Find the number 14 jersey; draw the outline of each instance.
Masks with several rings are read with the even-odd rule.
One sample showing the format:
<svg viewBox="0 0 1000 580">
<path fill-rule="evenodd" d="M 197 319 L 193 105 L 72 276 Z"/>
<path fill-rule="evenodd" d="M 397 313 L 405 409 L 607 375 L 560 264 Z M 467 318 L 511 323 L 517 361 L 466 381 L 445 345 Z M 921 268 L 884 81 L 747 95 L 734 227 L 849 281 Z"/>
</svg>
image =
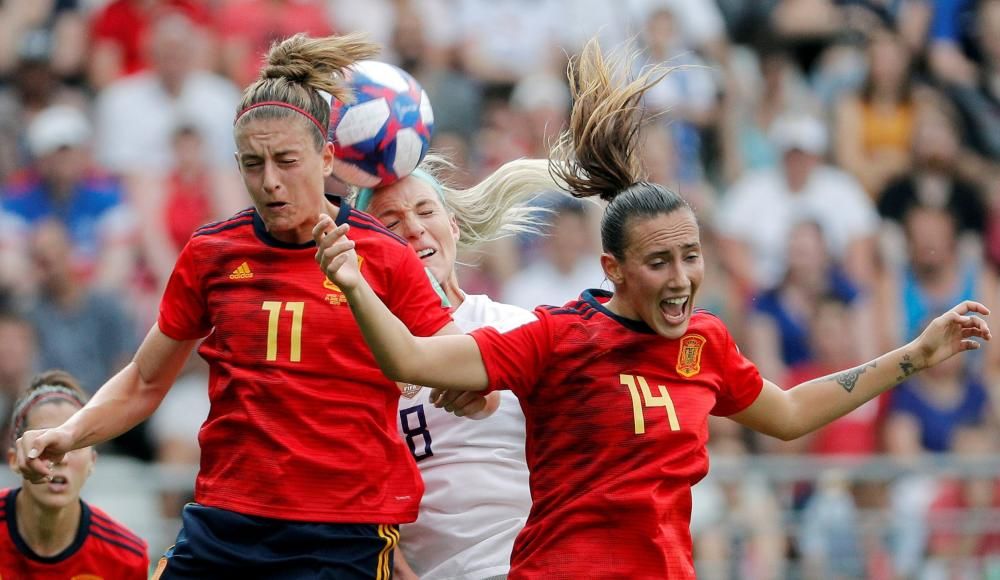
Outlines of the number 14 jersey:
<svg viewBox="0 0 1000 580">
<path fill-rule="evenodd" d="M 526 451 L 533 505 L 525 527 L 517 539 L 511 561 L 510 579 L 628 578 L 633 579 L 694 578 L 690 531 L 691 487 L 707 473 L 708 414 L 727 416 L 745 409 L 757 398 L 764 384 L 755 366 L 741 355 L 723 323 L 710 313 L 694 311 L 686 335 L 676 340 L 664 339 L 642 322 L 618 317 L 604 307 L 611 294 L 593 289 L 562 308 L 540 307 L 536 311 L 539 320 L 502 334 L 488 327 L 472 333 L 481 350 L 491 389 L 510 388 L 520 399 L 526 420 Z"/>
</svg>

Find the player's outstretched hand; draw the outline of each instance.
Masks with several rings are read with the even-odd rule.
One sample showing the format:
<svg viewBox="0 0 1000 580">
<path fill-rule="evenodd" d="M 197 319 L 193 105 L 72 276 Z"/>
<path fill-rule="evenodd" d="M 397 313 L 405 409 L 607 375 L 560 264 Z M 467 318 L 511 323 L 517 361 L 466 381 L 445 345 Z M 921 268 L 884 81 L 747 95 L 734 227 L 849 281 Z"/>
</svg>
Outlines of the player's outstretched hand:
<svg viewBox="0 0 1000 580">
<path fill-rule="evenodd" d="M 42 483 L 48 481 L 52 474 L 52 466 L 63 462 L 66 453 L 72 450 L 73 440 L 69 433 L 57 428 L 26 431 L 15 443 L 16 455 L 16 470 L 26 479 L 33 483 Z"/>
<path fill-rule="evenodd" d="M 915 341 L 918 354 L 923 360 L 916 361 L 918 369 L 934 366 L 960 352 L 977 349 L 982 346 L 976 339 L 991 340 L 990 329 L 984 319 L 970 314 L 990 315 L 990 311 L 983 305 L 974 301 L 964 301 L 933 320 Z"/>
<path fill-rule="evenodd" d="M 327 278 L 343 290 L 352 290 L 358 286 L 360 279 L 360 274 L 357 263 L 357 257 L 354 249 L 355 243 L 346 237 L 349 227 L 346 223 L 336 227 L 331 218 L 325 214 L 320 216 L 319 220 L 312 230 L 313 238 L 317 246 L 316 259 Z"/>
</svg>

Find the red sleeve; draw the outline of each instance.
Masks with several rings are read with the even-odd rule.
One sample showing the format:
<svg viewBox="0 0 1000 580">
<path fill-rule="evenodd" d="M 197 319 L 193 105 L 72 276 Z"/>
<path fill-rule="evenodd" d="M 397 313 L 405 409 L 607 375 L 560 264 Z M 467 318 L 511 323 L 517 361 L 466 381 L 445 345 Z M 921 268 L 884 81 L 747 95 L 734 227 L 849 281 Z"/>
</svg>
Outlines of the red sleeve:
<svg viewBox="0 0 1000 580">
<path fill-rule="evenodd" d="M 744 410 L 756 400 L 763 388 L 763 380 L 756 366 L 742 354 L 729 333 L 723 328 L 726 340 L 725 346 L 726 350 L 723 354 L 722 384 L 716 404 L 710 414 L 718 416 L 728 416 Z"/>
<path fill-rule="evenodd" d="M 416 336 L 432 336 L 452 320 L 448 308 L 432 286 L 423 265 L 412 250 L 407 245 L 404 251 L 396 252 L 400 257 L 397 267 L 387 272 L 391 279 L 391 284 L 395 288 L 384 297 L 387 306 L 408 328 Z"/>
<path fill-rule="evenodd" d="M 196 238 L 192 238 L 184 247 L 176 263 L 161 300 L 158 321 L 158 326 L 163 333 L 176 340 L 189 340 L 202 338 L 208 335 L 212 328 L 209 318 L 200 276 L 197 271 L 194 244 Z"/>
<path fill-rule="evenodd" d="M 519 398 L 523 399 L 531 395 L 535 386 L 544 372 L 551 350 L 552 340 L 548 317 L 535 310 L 539 319 L 502 333 L 492 327 L 486 326 L 469 333 L 477 342 L 487 372 L 489 385 L 487 392 L 503 389 L 509 389 Z"/>
</svg>

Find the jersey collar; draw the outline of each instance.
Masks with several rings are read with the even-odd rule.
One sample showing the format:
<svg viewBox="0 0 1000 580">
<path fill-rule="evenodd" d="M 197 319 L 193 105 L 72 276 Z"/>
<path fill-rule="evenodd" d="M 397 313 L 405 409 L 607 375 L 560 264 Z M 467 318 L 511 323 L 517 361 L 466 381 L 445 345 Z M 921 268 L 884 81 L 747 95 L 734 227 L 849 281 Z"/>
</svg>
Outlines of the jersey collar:
<svg viewBox="0 0 1000 580">
<path fill-rule="evenodd" d="M 16 504 L 15 499 L 22 489 L 18 488 L 13 490 L 7 495 L 5 508 L 8 531 L 12 541 L 18 551 L 31 560 L 46 564 L 53 564 L 61 562 L 71 557 L 80 550 L 88 536 L 91 519 L 91 512 L 89 506 L 81 500 L 81 516 L 79 526 L 73 542 L 62 552 L 54 556 L 46 557 L 40 556 L 33 551 L 19 533 L 17 527 Z"/>
<path fill-rule="evenodd" d="M 255 210 L 253 213 L 253 226 L 256 237 L 268 246 L 285 249 L 303 249 L 315 247 L 315 241 L 310 241 L 300 244 L 290 243 L 281 241 L 273 237 L 268 231 L 262 219 Z M 339 208 L 337 214 L 334 218 L 335 224 L 338 226 L 346 223 L 351 211 L 351 207 L 346 198 L 327 193 L 325 195 L 326 199 Z"/>
<path fill-rule="evenodd" d="M 611 292 L 599 289 L 590 289 L 584 291 L 581 295 L 581 299 L 592 307 L 630 330 L 646 334 L 656 334 L 654 330 L 641 320 L 636 320 L 620 316 L 609 310 L 604 305 L 613 295 Z"/>
</svg>

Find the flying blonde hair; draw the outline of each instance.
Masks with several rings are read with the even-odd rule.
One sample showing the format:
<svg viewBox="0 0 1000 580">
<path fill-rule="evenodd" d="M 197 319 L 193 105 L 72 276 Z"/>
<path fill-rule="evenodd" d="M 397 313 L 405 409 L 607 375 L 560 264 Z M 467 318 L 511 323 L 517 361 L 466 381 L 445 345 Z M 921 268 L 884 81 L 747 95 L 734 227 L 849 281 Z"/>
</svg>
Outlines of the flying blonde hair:
<svg viewBox="0 0 1000 580">
<path fill-rule="evenodd" d="M 546 210 L 530 203 L 546 193 L 565 190 L 566 184 L 560 181 L 549 171 L 550 165 L 547 159 L 518 159 L 505 163 L 477 184 L 465 189 L 460 189 L 450 185 L 444 175 L 455 167 L 444 155 L 430 151 L 418 167 L 437 183 L 435 189 L 442 198 L 443 206 L 455 216 L 459 229 L 458 246 L 463 249 L 473 249 L 486 242 L 521 233 L 538 233 L 544 224 L 540 217 Z M 365 211 L 372 196 L 378 196 L 377 188 L 371 195 L 359 195 L 363 190 L 352 188 L 352 202 L 362 201 L 361 211 Z"/>
</svg>

